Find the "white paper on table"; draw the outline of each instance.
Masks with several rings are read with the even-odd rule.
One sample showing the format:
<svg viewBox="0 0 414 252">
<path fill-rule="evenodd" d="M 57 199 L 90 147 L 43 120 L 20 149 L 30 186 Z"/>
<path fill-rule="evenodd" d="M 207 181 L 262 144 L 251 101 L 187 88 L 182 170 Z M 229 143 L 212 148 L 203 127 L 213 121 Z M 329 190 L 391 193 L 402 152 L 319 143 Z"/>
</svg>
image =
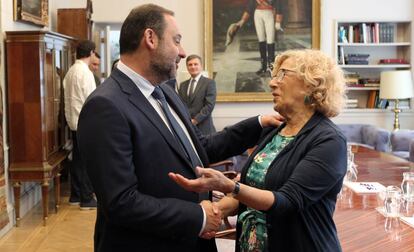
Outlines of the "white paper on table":
<svg viewBox="0 0 414 252">
<path fill-rule="evenodd" d="M 401 220 L 405 223 L 413 228 L 414 228 L 414 217 L 400 217 Z"/>
<path fill-rule="evenodd" d="M 351 182 L 345 181 L 344 184 L 346 186 L 352 190 L 353 191 L 357 193 L 369 194 L 370 193 L 377 193 L 382 191 L 385 190 L 385 186 L 377 182 Z"/>
</svg>

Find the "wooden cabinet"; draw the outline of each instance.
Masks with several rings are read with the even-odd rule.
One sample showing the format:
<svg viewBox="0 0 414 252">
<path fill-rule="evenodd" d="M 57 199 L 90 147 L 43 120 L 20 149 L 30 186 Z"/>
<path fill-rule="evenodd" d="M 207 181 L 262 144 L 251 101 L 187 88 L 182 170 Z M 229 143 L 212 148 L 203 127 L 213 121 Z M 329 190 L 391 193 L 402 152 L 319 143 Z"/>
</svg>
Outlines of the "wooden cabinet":
<svg viewBox="0 0 414 252">
<path fill-rule="evenodd" d="M 93 22 L 91 19 L 91 10 L 88 8 L 74 8 L 70 9 L 57 9 L 57 32 L 70 36 L 74 37 L 80 40 L 91 40 L 92 36 L 92 26 Z"/>
<path fill-rule="evenodd" d="M 60 162 L 67 157 L 67 151 L 63 148 L 69 140 L 69 131 L 64 117 L 62 80 L 71 64 L 70 48 L 73 42 L 72 38 L 55 33 L 39 31 L 19 31 L 15 32 L 6 32 L 6 56 L 8 120 L 9 166 L 10 179 L 14 187 L 15 206 L 17 225 L 20 216 L 19 212 L 20 182 L 35 181 L 42 183 L 42 199 L 45 224 L 48 214 L 48 188 L 50 180 L 54 178 L 55 184 L 56 203 L 58 207 L 60 186 L 59 179 Z"/>
</svg>

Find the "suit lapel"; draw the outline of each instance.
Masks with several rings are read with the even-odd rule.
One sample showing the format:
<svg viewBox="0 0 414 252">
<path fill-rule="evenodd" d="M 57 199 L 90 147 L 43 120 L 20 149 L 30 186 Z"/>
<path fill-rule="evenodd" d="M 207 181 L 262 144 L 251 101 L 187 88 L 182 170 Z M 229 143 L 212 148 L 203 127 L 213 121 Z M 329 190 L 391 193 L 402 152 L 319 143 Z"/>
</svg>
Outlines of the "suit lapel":
<svg viewBox="0 0 414 252">
<path fill-rule="evenodd" d="M 158 129 L 165 140 L 176 153 L 191 167 L 192 167 L 186 156 L 177 145 L 178 145 L 177 141 L 172 134 L 161 118 L 152 106 L 138 88 L 127 76 L 117 69 L 112 72 L 111 77 L 114 78 L 119 85 L 122 91 L 128 95 L 128 100 L 140 111 L 144 114 L 149 121 L 153 124 L 156 129 Z"/>
<path fill-rule="evenodd" d="M 184 101 L 184 102 L 188 104 L 189 102 L 188 89 L 189 81 L 191 80 L 186 80 L 188 81 L 183 82 L 180 87 L 180 95 Z"/>
</svg>

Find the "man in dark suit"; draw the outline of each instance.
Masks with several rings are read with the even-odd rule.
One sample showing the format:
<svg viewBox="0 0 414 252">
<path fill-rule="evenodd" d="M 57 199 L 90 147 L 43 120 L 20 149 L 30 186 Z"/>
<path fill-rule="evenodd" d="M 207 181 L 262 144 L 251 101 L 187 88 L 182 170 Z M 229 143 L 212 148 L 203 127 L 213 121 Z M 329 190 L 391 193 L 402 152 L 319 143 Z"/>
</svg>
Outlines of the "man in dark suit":
<svg viewBox="0 0 414 252">
<path fill-rule="evenodd" d="M 214 240 L 201 239 L 220 224 L 221 212 L 208 200 L 208 195 L 185 191 L 167 176 L 169 172 L 179 173 L 191 178 L 196 178 L 195 166 L 208 166 L 209 161 L 214 162 L 239 153 L 256 143 L 262 131 L 262 127 L 275 123 L 274 118 L 267 117 L 251 118 L 207 138 L 202 135 L 191 123 L 191 119 L 184 105 L 178 96 L 167 82 L 175 77 L 179 61 L 186 56 L 181 46 L 181 36 L 172 12 L 156 5 L 146 4 L 133 9 L 122 25 L 120 36 L 120 61 L 101 87 L 91 94 L 82 109 L 80 116 L 78 130 L 79 147 L 98 200 L 98 206 L 94 240 L 95 251 L 216 251 Z"/>
<path fill-rule="evenodd" d="M 211 115 L 215 105 L 216 99 L 216 84 L 214 80 L 205 77 L 201 75 L 202 67 L 201 57 L 197 55 L 189 55 L 186 60 L 187 69 L 191 76 L 191 78 L 181 83 L 178 92 L 180 96 L 188 108 L 191 116 L 191 122 L 198 127 L 203 134 L 207 135 L 216 132 Z"/>
</svg>

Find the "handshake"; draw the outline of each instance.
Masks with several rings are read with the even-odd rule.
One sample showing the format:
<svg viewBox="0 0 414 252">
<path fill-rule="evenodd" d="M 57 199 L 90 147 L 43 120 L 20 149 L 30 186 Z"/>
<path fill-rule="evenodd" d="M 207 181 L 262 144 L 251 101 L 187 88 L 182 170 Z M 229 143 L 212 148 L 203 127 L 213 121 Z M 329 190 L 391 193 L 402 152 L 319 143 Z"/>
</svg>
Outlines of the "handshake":
<svg viewBox="0 0 414 252">
<path fill-rule="evenodd" d="M 200 203 L 206 215 L 206 221 L 204 229 L 202 231 L 199 236 L 204 239 L 209 239 L 214 238 L 216 233 L 220 227 L 222 220 L 223 216 L 223 212 L 222 211 L 217 203 L 218 202 L 213 202 L 206 200 L 205 200 Z"/>
</svg>

